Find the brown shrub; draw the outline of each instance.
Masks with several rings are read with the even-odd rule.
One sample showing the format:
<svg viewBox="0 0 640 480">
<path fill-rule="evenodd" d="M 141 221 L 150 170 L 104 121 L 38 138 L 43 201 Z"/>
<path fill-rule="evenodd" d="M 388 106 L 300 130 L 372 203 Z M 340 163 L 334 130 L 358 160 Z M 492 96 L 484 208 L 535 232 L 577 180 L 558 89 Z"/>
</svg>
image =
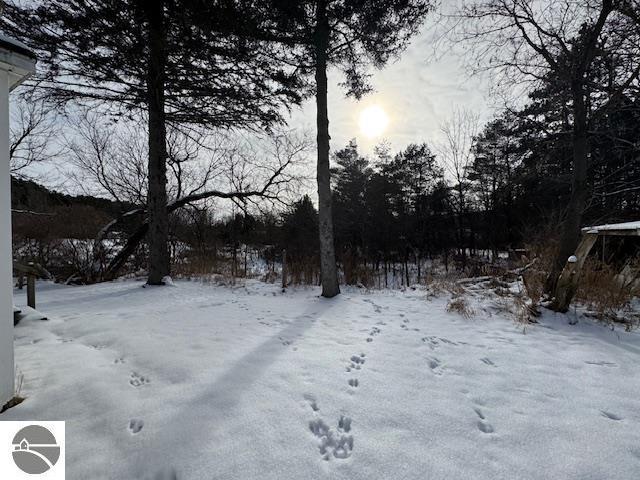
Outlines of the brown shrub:
<svg viewBox="0 0 640 480">
<path fill-rule="evenodd" d="M 612 267 L 590 256 L 585 263 L 582 272 L 578 290 L 574 299 L 586 306 L 601 320 L 614 321 L 624 321 L 624 312 L 629 312 L 632 299 L 640 293 L 634 284 L 623 284 L 617 276 L 618 272 Z"/>
<path fill-rule="evenodd" d="M 464 296 L 458 296 L 451 299 L 448 304 L 446 310 L 451 313 L 456 313 L 460 315 L 464 318 L 468 319 L 475 315 L 475 311 L 471 308 Z"/>
</svg>

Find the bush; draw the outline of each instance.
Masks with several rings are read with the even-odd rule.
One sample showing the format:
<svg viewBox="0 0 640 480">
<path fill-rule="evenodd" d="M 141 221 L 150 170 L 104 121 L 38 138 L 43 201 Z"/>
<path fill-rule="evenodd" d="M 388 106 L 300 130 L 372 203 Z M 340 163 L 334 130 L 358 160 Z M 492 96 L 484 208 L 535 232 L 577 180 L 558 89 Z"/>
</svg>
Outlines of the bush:
<svg viewBox="0 0 640 480">
<path fill-rule="evenodd" d="M 582 271 L 581 279 L 575 299 L 587 307 L 592 315 L 602 320 L 629 323 L 631 318 L 631 302 L 640 292 L 636 282 L 624 283 L 618 273 L 616 269 L 592 257 L 586 261 Z M 631 268 L 635 270 L 640 266 L 636 260 Z"/>
<path fill-rule="evenodd" d="M 475 315 L 475 311 L 471 308 L 467 301 L 465 297 L 461 296 L 456 296 L 450 300 L 447 306 L 447 311 L 451 313 L 456 313 L 460 315 L 464 318 L 468 319 Z"/>
</svg>

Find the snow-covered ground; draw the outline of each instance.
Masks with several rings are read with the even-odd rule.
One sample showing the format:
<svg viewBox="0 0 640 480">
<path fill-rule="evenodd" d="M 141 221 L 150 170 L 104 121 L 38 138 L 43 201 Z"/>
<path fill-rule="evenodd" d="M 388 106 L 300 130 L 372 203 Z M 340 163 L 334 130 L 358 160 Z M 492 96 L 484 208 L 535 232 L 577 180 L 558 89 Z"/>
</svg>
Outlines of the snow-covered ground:
<svg viewBox="0 0 640 480">
<path fill-rule="evenodd" d="M 140 478 L 215 479 L 386 479 L 635 479 L 640 473 L 640 334 L 612 330 L 585 320 L 571 327 L 564 316 L 545 313 L 539 325 L 523 329 L 478 295 L 474 301 L 475 317 L 468 319 L 446 312 L 447 296 L 427 299 L 424 291 L 374 292 L 350 291 L 332 300 L 319 298 L 316 288 L 282 293 L 276 286 L 252 282 L 234 288 L 178 281 L 175 287 L 141 288 L 141 282 L 126 281 L 83 287 L 46 286 L 38 291 L 38 307 L 50 321 L 26 320 L 15 328 L 17 366 L 24 375 L 25 402 L 1 415 L 0 420 L 67 420 L 67 479 L 136 479 Z M 25 302 L 21 292 L 15 303 Z"/>
</svg>

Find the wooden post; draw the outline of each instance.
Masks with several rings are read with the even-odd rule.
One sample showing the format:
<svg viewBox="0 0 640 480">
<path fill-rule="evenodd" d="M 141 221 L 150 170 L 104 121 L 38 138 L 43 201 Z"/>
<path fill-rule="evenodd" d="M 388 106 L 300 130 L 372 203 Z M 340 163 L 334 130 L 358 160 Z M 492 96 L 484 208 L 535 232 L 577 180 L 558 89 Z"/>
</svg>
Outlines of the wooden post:
<svg viewBox="0 0 640 480">
<path fill-rule="evenodd" d="M 558 280 L 553 301 L 551 307 L 554 311 L 563 312 L 567 312 L 572 299 L 577 290 L 581 270 L 588 255 L 598 237 L 598 233 L 588 233 L 585 234 L 577 248 L 575 254 L 569 258 Z"/>
<path fill-rule="evenodd" d="M 36 304 L 35 283 L 36 277 L 34 271 L 30 270 L 27 274 L 27 305 L 35 310 Z M 30 261 L 29 265 L 33 270 L 33 263 Z"/>
</svg>

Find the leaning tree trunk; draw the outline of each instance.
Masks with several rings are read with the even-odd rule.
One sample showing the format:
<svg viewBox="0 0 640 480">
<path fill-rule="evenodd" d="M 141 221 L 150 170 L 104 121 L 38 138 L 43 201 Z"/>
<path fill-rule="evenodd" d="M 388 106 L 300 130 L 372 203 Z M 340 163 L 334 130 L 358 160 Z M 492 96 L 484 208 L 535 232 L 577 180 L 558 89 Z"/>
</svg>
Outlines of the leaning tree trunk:
<svg viewBox="0 0 640 480">
<path fill-rule="evenodd" d="M 329 38 L 329 27 L 326 12 L 326 1 L 320 0 L 317 7 L 315 50 L 316 62 L 315 72 L 316 88 L 317 123 L 317 176 L 319 207 L 319 229 L 321 272 L 322 296 L 327 297 L 333 297 L 340 293 L 338 282 L 334 242 L 332 211 L 332 197 L 330 183 L 329 144 L 329 128 L 327 101 L 327 53 Z"/>
<path fill-rule="evenodd" d="M 574 120 L 572 140 L 573 160 L 573 167 L 572 190 L 562 230 L 559 248 L 551 271 L 545 285 L 545 291 L 556 297 L 561 296 L 566 299 L 566 292 L 557 292 L 559 275 L 568 258 L 574 254 L 579 242 L 582 216 L 586 204 L 588 193 L 587 175 L 588 159 L 587 113 L 584 98 L 583 86 L 581 81 L 575 81 L 572 85 L 572 93 L 574 109 Z"/>
<path fill-rule="evenodd" d="M 170 273 L 168 245 L 168 222 L 166 184 L 166 149 L 165 100 L 164 95 L 166 59 L 166 35 L 164 21 L 164 0 L 146 0 L 145 5 L 145 11 L 147 16 L 149 33 L 148 73 L 147 84 L 149 153 L 148 162 L 148 222 L 149 226 L 148 239 L 149 250 L 148 267 L 148 284 L 158 285 L 163 283 L 163 278 Z"/>
</svg>

